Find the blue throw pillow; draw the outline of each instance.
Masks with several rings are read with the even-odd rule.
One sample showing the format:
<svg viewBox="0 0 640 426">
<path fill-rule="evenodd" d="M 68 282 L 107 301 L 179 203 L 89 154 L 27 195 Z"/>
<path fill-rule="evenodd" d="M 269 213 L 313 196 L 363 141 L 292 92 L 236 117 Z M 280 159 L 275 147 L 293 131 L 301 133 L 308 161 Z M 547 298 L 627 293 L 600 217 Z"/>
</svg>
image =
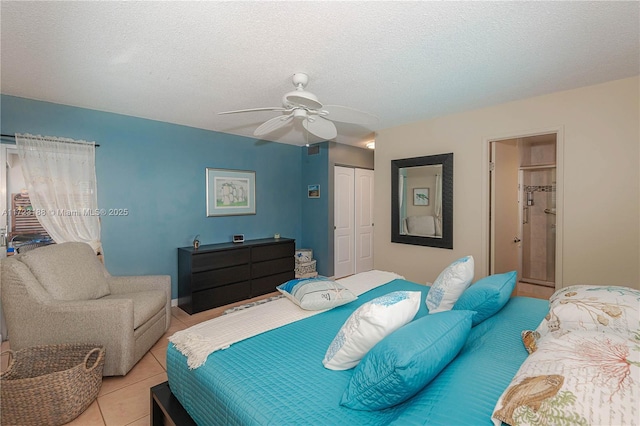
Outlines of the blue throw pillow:
<svg viewBox="0 0 640 426">
<path fill-rule="evenodd" d="M 492 275 L 481 279 L 469 287 L 460 297 L 452 309 L 457 310 L 469 310 L 476 311 L 476 315 L 473 318 L 472 326 L 475 326 L 485 320 L 497 313 L 508 301 L 516 283 L 517 275 L 517 271 L 512 271 L 507 273 Z"/>
<path fill-rule="evenodd" d="M 466 341 L 470 330 L 473 311 L 446 311 L 439 313 L 425 316 L 402 327 L 385 338 L 370 350 L 356 367 L 348 385 L 342 396 L 340 404 L 349 408 L 368 411 L 385 409 L 403 402 L 417 393 L 445 368 L 458 353 Z"/>
<path fill-rule="evenodd" d="M 319 310 L 328 309 L 351 302 L 358 298 L 349 289 L 334 281 L 324 278 L 309 278 L 305 279 L 294 279 L 275 287 L 280 292 L 303 309 L 308 310 Z"/>
</svg>

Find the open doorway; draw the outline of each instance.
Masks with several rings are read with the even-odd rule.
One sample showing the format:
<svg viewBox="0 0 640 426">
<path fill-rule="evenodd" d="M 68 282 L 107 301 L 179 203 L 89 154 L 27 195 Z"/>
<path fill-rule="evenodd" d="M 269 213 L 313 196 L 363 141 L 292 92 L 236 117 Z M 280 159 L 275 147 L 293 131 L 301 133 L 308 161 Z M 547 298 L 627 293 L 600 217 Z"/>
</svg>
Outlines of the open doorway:
<svg viewBox="0 0 640 426">
<path fill-rule="evenodd" d="M 557 195 L 558 181 L 558 149 L 557 132 L 537 135 L 490 141 L 489 145 L 490 171 L 490 241 L 489 270 L 491 274 L 517 270 L 518 274 L 517 294 L 537 297 L 548 298 L 558 287 L 558 262 L 561 261 L 558 246 L 557 229 L 558 199 Z"/>
</svg>

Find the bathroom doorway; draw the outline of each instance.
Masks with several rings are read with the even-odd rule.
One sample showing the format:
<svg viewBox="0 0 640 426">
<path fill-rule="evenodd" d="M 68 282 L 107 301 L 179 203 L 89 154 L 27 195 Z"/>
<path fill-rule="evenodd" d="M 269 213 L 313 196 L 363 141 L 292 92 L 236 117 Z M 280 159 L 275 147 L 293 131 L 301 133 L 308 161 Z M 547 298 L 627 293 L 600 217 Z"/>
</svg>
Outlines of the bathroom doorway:
<svg viewBox="0 0 640 426">
<path fill-rule="evenodd" d="M 491 141 L 489 145 L 490 171 L 490 262 L 489 269 L 490 273 L 501 273 L 517 269 L 518 275 L 517 294 L 548 298 L 557 288 L 557 261 L 558 257 L 557 222 L 558 153 L 557 132 L 538 135 Z"/>
</svg>

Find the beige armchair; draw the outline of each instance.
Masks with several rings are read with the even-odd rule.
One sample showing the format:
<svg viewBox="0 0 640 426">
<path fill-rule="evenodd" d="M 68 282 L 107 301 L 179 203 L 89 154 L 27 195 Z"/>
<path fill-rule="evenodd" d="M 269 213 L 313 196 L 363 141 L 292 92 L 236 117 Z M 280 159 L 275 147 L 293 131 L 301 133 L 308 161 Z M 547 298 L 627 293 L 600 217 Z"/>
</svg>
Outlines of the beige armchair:
<svg viewBox="0 0 640 426">
<path fill-rule="evenodd" d="M 71 242 L 42 247 L 1 260 L 1 276 L 0 282 L 2 309 L 5 316 L 11 348 L 15 350 L 30 346 L 76 342 L 101 344 L 106 348 L 103 376 L 125 375 L 161 337 L 170 325 L 171 313 L 170 309 L 171 293 L 170 277 L 166 275 L 111 277 L 88 244 Z"/>
<path fill-rule="evenodd" d="M 431 237 L 440 236 L 436 231 L 436 220 L 434 216 L 428 215 L 420 215 L 418 216 L 410 216 L 404 219 L 405 228 L 408 235 L 422 236 L 426 236 Z"/>
</svg>

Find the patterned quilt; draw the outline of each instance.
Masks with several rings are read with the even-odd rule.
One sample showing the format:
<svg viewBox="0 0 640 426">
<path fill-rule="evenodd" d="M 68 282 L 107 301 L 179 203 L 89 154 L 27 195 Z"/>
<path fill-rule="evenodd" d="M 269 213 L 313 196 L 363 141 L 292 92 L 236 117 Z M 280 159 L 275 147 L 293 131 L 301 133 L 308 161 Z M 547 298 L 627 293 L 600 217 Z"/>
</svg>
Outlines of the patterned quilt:
<svg viewBox="0 0 640 426">
<path fill-rule="evenodd" d="M 494 424 L 498 425 L 502 422 L 512 425 L 550 425 L 561 424 L 584 425 L 639 425 L 640 419 L 640 291 L 624 287 L 612 286 L 572 286 L 557 291 L 550 299 L 550 312 L 537 329 L 523 332 L 523 341 L 531 354 L 525 361 L 500 399 L 493 414 Z"/>
</svg>

